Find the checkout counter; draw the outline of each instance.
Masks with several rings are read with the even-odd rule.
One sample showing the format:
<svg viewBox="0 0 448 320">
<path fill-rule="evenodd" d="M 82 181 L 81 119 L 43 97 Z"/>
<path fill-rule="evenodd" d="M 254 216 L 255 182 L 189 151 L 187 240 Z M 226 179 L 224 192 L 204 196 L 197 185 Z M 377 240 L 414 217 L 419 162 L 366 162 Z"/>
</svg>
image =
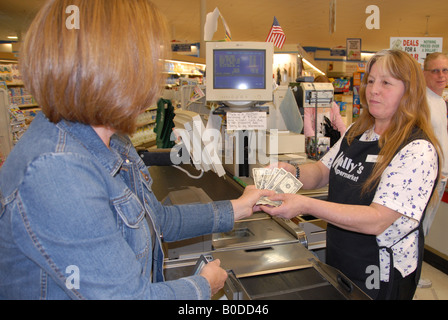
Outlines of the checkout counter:
<svg viewBox="0 0 448 320">
<path fill-rule="evenodd" d="M 222 267 L 227 271 L 229 276 L 223 290 L 212 299 L 247 300 L 279 299 L 284 300 L 300 299 L 305 300 L 349 300 L 368 299 L 370 298 L 339 271 L 325 264 L 316 252 L 325 247 L 325 224 L 312 217 L 298 217 L 292 220 L 275 218 L 260 212 L 247 219 L 237 221 L 232 231 L 164 244 L 165 256 L 165 280 L 173 280 L 193 274 L 198 258 L 203 255 L 208 259 L 220 259 Z M 205 172 L 201 180 L 192 179 L 172 166 L 153 166 L 148 169 L 154 181 L 152 188 L 155 195 L 166 205 L 234 199 L 240 196 L 244 189 L 245 183 L 227 174 L 221 178 L 212 172 Z M 320 190 L 316 196 L 323 197 L 326 190 Z M 183 165 L 186 170 L 194 171 L 193 166 Z"/>
<path fill-rule="evenodd" d="M 223 290 L 213 299 L 248 300 L 279 299 L 283 300 L 302 299 L 306 300 L 317 299 L 329 300 L 346 299 L 368 299 L 370 298 L 339 271 L 325 264 L 326 230 L 326 223 L 311 216 L 303 215 L 290 220 L 269 216 L 261 211 L 246 219 L 235 222 L 234 228 L 229 232 L 213 234 L 171 243 L 164 243 L 165 259 L 164 271 L 166 280 L 173 280 L 194 274 L 198 259 L 220 259 L 221 265 L 229 274 Z M 149 171 L 154 181 L 152 189 L 157 198 L 165 205 L 175 205 L 191 203 L 205 203 L 213 201 L 235 199 L 241 196 L 246 185 L 254 184 L 250 174 L 254 166 L 250 160 L 250 150 L 254 150 L 251 138 L 242 136 L 225 135 L 226 158 L 230 153 L 230 158 L 243 155 L 242 161 L 223 161 L 220 170 L 205 170 L 200 179 L 194 179 L 171 166 L 150 166 Z M 187 151 L 194 159 L 195 151 L 207 150 L 207 144 L 199 133 L 204 131 L 204 125 L 198 115 L 184 110 L 177 110 L 174 122 L 177 128 L 184 128 L 190 135 L 181 136 L 184 142 L 193 141 Z M 303 153 L 303 161 L 308 161 L 305 153 L 305 143 L 303 135 L 289 133 L 285 136 L 273 138 L 276 145 L 270 143 L 272 137 L 266 138 L 265 154 L 276 155 L 277 161 L 285 161 L 279 155 Z M 283 108 L 290 107 L 298 115 L 298 110 L 291 90 L 287 89 L 283 98 L 269 105 L 269 121 L 273 121 L 274 115 L 285 117 Z M 318 190 L 298 190 L 301 194 L 325 200 L 329 191 L 326 187 Z M 198 165 L 183 164 L 182 167 L 193 174 Z M 282 128 L 277 123 L 268 125 L 269 128 Z M 225 133 L 245 130 L 228 128 Z M 291 119 L 299 116 L 293 115 L 285 118 Z M 210 115 L 209 122 L 214 122 Z M 142 159 L 149 165 L 142 154 Z"/>
</svg>

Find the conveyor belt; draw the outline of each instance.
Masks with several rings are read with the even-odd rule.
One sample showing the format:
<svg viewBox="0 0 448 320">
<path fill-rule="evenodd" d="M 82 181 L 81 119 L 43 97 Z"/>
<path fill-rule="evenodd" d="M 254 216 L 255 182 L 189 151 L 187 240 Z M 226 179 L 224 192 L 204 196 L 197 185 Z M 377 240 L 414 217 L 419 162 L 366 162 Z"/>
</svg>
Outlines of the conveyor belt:
<svg viewBox="0 0 448 320">
<path fill-rule="evenodd" d="M 213 235 L 213 248 L 218 251 L 235 249 L 236 248 L 256 248 L 268 246 L 272 244 L 285 243 L 292 243 L 301 242 L 306 246 L 306 237 L 304 232 L 296 224 L 292 223 L 288 224 L 284 221 L 280 219 L 275 219 L 264 213 L 256 213 L 250 218 L 235 222 L 235 225 L 232 231 Z"/>
<path fill-rule="evenodd" d="M 369 300 L 370 298 L 357 287 L 339 271 L 319 261 L 307 250 L 300 244 L 281 244 L 266 248 L 260 248 L 256 250 L 240 250 L 212 253 L 213 257 L 221 260 L 222 267 L 227 269 L 231 266 L 232 270 L 228 270 L 229 277 L 224 287 L 224 291 L 227 298 L 233 300 L 262 300 L 266 299 L 297 300 L 344 300 L 348 299 Z"/>
<path fill-rule="evenodd" d="M 239 279 L 242 285 L 245 289 L 251 300 L 275 300 L 279 299 L 284 300 L 340 300 L 345 298 L 338 291 L 313 268 L 302 269 L 263 275 Z"/>
<path fill-rule="evenodd" d="M 306 248 L 307 237 L 303 229 L 310 227 L 310 235 L 321 237 L 321 228 L 304 219 L 294 223 L 288 220 L 275 219 L 263 213 L 258 213 L 243 221 L 236 222 L 233 231 L 214 235 L 210 238 L 204 237 L 195 238 L 190 241 L 173 243 L 165 248 L 168 252 L 165 262 L 165 280 L 172 280 L 191 275 L 199 255 L 204 254 L 221 260 L 221 266 L 228 271 L 229 277 L 225 287 L 225 296 L 229 299 L 347 299 L 368 299 L 368 297 L 355 286 L 337 270 L 322 263 Z M 160 200 L 167 198 L 165 203 L 182 202 L 196 198 L 195 203 L 238 198 L 242 191 L 232 178 L 219 178 L 213 173 L 205 174 L 203 179 L 197 180 L 189 178 L 173 167 L 151 167 L 150 172 L 154 180 L 153 191 Z M 209 198 L 205 199 L 204 195 L 196 188 L 204 188 Z M 186 197 L 181 193 L 189 193 Z M 193 197 L 192 192 L 198 197 Z"/>
</svg>

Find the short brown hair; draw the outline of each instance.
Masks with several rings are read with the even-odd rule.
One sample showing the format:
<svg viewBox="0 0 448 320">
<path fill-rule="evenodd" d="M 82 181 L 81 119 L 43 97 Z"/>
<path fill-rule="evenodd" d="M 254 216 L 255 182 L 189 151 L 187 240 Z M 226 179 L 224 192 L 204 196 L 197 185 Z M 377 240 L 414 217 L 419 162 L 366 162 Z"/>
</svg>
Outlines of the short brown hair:
<svg viewBox="0 0 448 320">
<path fill-rule="evenodd" d="M 20 66 L 25 85 L 34 96 L 50 121 L 56 123 L 63 119 L 79 122 L 95 126 L 105 126 L 118 132 L 130 134 L 135 131 L 137 116 L 154 102 L 160 94 L 163 83 L 162 68 L 169 46 L 166 20 L 149 0 L 48 0 L 36 16 L 27 33 L 20 53 Z M 79 8 L 79 29 L 67 29 L 66 20 L 71 15 L 66 13 L 66 7 L 74 5 Z"/>
<path fill-rule="evenodd" d="M 429 62 L 433 61 L 441 57 L 448 60 L 448 56 L 447 55 L 440 52 L 435 52 L 428 54 L 425 59 L 424 64 L 424 70 L 428 70 L 428 66 Z"/>
<path fill-rule="evenodd" d="M 331 82 L 327 76 L 325 75 L 318 75 L 314 80 L 314 82 L 319 83 L 331 83 Z"/>
</svg>

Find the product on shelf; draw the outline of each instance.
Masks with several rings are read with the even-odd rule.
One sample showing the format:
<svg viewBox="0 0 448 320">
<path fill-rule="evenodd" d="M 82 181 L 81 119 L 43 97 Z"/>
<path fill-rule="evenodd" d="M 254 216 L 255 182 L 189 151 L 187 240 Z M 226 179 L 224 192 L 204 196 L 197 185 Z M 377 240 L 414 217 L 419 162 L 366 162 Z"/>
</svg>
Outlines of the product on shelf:
<svg viewBox="0 0 448 320">
<path fill-rule="evenodd" d="M 155 123 L 138 128 L 137 130 L 130 138 L 134 146 L 136 146 L 152 142 L 156 140 L 156 135 L 154 131 Z"/>
<path fill-rule="evenodd" d="M 9 84 L 22 83 L 22 78 L 20 74 L 18 65 L 16 64 L 0 64 L 0 81 L 5 81 L 9 86 Z"/>
<path fill-rule="evenodd" d="M 13 144 L 15 145 L 24 133 L 26 131 L 27 127 L 24 114 L 23 113 L 17 106 L 13 105 L 11 105 L 9 109 L 10 119 L 11 131 L 13 140 Z"/>
<path fill-rule="evenodd" d="M 11 103 L 20 107 L 33 106 L 37 106 L 37 103 L 33 97 L 28 91 L 26 88 L 18 86 L 19 87 L 9 87 L 8 90 L 10 97 L 10 101 Z"/>
</svg>

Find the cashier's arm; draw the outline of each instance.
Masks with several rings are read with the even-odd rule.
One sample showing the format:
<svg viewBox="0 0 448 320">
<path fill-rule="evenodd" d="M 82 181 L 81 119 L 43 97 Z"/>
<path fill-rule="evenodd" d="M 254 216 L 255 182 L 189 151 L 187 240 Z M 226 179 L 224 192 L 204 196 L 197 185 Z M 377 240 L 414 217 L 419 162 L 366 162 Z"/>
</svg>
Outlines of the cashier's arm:
<svg viewBox="0 0 448 320">
<path fill-rule="evenodd" d="M 262 206 L 261 209 L 272 216 L 277 216 L 289 219 L 301 214 L 309 214 L 344 229 L 365 234 L 378 235 L 382 234 L 389 226 L 401 216 L 401 214 L 384 206 L 374 203 L 368 206 L 340 204 L 316 199 L 296 194 L 277 194 L 269 198 L 272 200 L 280 200 L 284 203 L 279 207 L 274 207 Z M 363 212 L 363 214 L 358 213 Z"/>
<path fill-rule="evenodd" d="M 341 228 L 352 231 L 366 234 L 379 235 L 385 231 L 389 226 L 401 216 L 401 214 L 384 206 L 374 203 L 368 206 L 360 205 L 352 205 L 340 204 L 316 199 L 296 194 L 277 194 L 269 198 L 272 200 L 280 200 L 284 203 L 279 207 L 274 207 L 262 206 L 261 209 L 269 214 L 289 219 L 301 214 L 309 214 L 326 221 Z M 300 179 L 306 189 L 310 189 L 322 187 L 328 183 L 329 175 L 329 169 L 319 161 L 315 163 L 300 166 L 301 172 Z M 286 167 L 287 170 L 292 171 L 291 168 Z M 363 212 L 363 214 L 358 213 Z"/>
<path fill-rule="evenodd" d="M 300 165 L 300 176 L 299 180 L 304 184 L 302 188 L 308 190 L 313 189 L 317 189 L 323 187 L 327 185 L 329 180 L 329 170 L 324 164 L 319 161 L 307 164 Z M 283 162 L 270 164 L 269 168 L 280 168 L 284 169 L 292 174 L 296 177 L 296 168 L 290 164 Z"/>
</svg>

